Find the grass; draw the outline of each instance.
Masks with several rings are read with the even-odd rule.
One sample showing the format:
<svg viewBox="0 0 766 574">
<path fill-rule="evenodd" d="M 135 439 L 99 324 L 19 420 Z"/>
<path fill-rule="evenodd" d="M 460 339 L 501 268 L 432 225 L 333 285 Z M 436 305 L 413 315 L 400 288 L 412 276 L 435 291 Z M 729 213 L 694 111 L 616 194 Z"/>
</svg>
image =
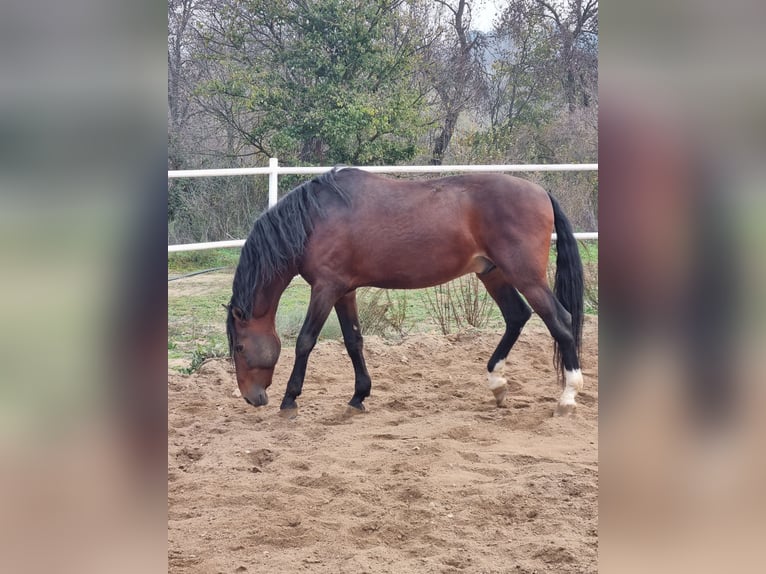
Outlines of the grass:
<svg viewBox="0 0 766 574">
<path fill-rule="evenodd" d="M 589 241 L 579 241 L 581 258 L 584 266 L 591 264 L 598 264 L 599 245 L 598 241 Z"/>
<path fill-rule="evenodd" d="M 168 358 L 182 372 L 193 372 L 208 358 L 228 355 L 228 345 L 225 330 L 226 311 L 221 305 L 228 303 L 231 293 L 231 283 L 239 255 L 239 249 L 220 249 L 197 252 L 168 254 L 168 275 L 172 276 L 215 267 L 228 267 L 232 269 L 200 276 L 205 283 L 193 283 L 191 278 L 169 283 L 168 304 Z M 427 290 L 398 291 L 388 290 L 385 297 L 375 296 L 378 290 L 370 288 L 357 293 L 360 310 L 366 304 L 381 306 L 380 313 L 390 306 L 392 313 L 398 311 L 398 317 L 390 316 L 388 322 L 376 320 L 378 332 L 371 332 L 363 326 L 365 333 L 397 338 L 408 333 L 438 331 L 439 327 L 429 307 Z M 284 343 L 290 344 L 297 336 L 304 319 L 310 296 L 310 288 L 302 278 L 296 277 L 282 296 L 276 318 L 277 330 Z M 581 255 L 586 275 L 586 313 L 598 313 L 598 242 L 581 242 Z M 336 315 L 332 312 L 320 335 L 320 339 L 342 339 L 342 334 Z M 488 328 L 502 328 L 502 317 L 496 305 L 492 304 L 489 314 Z M 555 249 L 551 248 L 551 271 L 555 268 Z"/>
<path fill-rule="evenodd" d="M 188 295 L 168 296 L 168 359 L 186 359 L 191 360 L 195 351 L 204 347 L 228 349 L 228 344 L 225 332 L 225 311 L 220 305 L 228 300 L 228 290 L 221 289 L 214 292 L 198 295 Z"/>
<path fill-rule="evenodd" d="M 584 297 L 585 301 L 584 308 L 586 314 L 598 314 L 598 250 L 599 246 L 598 241 L 579 241 L 580 254 L 584 272 L 585 282 L 585 290 Z M 552 281 L 555 272 L 556 250 L 553 244 L 551 247 L 549 261 L 549 280 Z"/>
<path fill-rule="evenodd" d="M 227 248 L 225 249 L 218 249 L 195 251 L 172 253 L 168 253 L 168 275 L 182 274 L 215 267 L 228 267 L 235 268 L 239 260 L 240 248 Z"/>
</svg>

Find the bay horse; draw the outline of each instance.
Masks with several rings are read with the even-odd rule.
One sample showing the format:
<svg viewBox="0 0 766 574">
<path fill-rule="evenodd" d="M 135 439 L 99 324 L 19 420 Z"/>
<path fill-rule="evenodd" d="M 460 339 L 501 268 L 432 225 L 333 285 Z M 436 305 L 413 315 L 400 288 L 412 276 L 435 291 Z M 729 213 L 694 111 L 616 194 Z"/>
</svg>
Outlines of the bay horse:
<svg viewBox="0 0 766 574">
<path fill-rule="evenodd" d="M 579 360 L 583 314 L 583 270 L 571 225 L 556 200 L 540 186 L 523 179 L 502 174 L 471 174 L 419 181 L 391 179 L 353 168 L 337 167 L 293 189 L 257 219 L 243 247 L 233 281 L 232 296 L 227 309 L 227 334 L 240 392 L 247 403 L 257 407 L 268 404 L 267 392 L 282 347 L 274 323 L 280 297 L 294 276 L 300 274 L 312 288 L 308 310 L 296 342 L 295 361 L 280 409 L 290 415 L 302 390 L 309 355 L 331 310 L 335 308 L 355 376 L 354 394 L 349 403 L 352 412 L 364 410 L 363 400 L 370 395 L 371 383 L 363 354 L 363 340 L 357 312 L 355 289 L 365 286 L 396 289 L 416 289 L 438 285 L 472 272 L 477 274 L 505 318 L 505 331 L 487 366 L 489 387 L 500 407 L 508 391 L 504 372 L 506 358 L 533 310 L 542 318 L 554 340 L 554 358 L 563 390 L 555 414 L 571 413 L 583 384 Z M 557 233 L 557 266 L 553 293 L 546 280 L 552 229 Z"/>
</svg>

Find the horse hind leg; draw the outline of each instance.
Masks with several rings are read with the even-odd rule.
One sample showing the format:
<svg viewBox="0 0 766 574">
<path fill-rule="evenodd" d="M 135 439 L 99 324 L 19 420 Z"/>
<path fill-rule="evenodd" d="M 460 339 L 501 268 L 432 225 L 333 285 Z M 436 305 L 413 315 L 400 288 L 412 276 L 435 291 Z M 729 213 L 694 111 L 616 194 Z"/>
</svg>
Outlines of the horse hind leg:
<svg viewBox="0 0 766 574">
<path fill-rule="evenodd" d="M 508 391 L 507 380 L 503 375 L 508 354 L 518 338 L 523 327 L 531 315 L 531 311 L 514 287 L 506 281 L 499 269 L 495 268 L 487 273 L 477 275 L 500 309 L 506 324 L 506 329 L 496 349 L 490 358 L 487 365 L 488 375 L 488 386 L 493 393 L 498 407 L 502 406 Z"/>
<path fill-rule="evenodd" d="M 545 282 L 525 287 L 520 290 L 534 310 L 541 318 L 546 325 L 557 346 L 556 351 L 563 389 L 555 412 L 557 416 L 572 414 L 576 408 L 576 394 L 582 390 L 584 383 L 572 330 L 570 314 L 555 297 Z"/>
</svg>

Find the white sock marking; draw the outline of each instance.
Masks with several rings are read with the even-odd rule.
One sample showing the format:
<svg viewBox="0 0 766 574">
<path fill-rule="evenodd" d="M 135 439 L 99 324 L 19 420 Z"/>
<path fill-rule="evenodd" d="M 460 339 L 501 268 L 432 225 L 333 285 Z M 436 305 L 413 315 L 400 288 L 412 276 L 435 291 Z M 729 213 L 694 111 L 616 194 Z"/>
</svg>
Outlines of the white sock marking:
<svg viewBox="0 0 766 574">
<path fill-rule="evenodd" d="M 571 371 L 565 371 L 565 388 L 560 398 L 559 403 L 561 405 L 574 405 L 576 404 L 575 400 L 577 393 L 583 389 L 584 383 L 583 377 L 580 369 L 576 369 Z"/>
<path fill-rule="evenodd" d="M 492 371 L 488 375 L 488 385 L 489 389 L 494 391 L 496 389 L 506 385 L 507 381 L 503 375 L 505 367 L 505 359 L 500 359 L 495 365 Z"/>
</svg>

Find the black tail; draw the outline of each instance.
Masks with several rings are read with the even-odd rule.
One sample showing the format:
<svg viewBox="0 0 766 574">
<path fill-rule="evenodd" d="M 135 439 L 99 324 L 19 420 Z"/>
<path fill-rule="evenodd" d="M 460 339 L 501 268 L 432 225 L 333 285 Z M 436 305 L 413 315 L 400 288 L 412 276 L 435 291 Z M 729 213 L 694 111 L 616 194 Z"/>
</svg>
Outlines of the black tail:
<svg viewBox="0 0 766 574">
<path fill-rule="evenodd" d="M 554 197 L 549 194 L 554 213 L 554 224 L 557 237 L 556 242 L 557 256 L 554 289 L 555 296 L 571 316 L 571 328 L 578 357 L 580 353 L 583 318 L 583 296 L 584 286 L 583 269 L 577 242 L 574 236 L 572 226 Z M 564 365 L 557 343 L 554 352 L 554 360 L 563 376 Z"/>
</svg>

